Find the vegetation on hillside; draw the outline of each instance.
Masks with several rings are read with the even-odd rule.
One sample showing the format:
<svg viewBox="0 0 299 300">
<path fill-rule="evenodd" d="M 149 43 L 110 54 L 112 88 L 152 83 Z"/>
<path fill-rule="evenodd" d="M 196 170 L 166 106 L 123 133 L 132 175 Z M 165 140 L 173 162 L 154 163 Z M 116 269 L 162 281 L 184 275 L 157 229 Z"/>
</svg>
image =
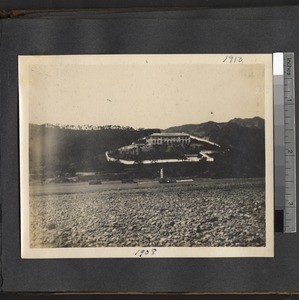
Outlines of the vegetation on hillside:
<svg viewBox="0 0 299 300">
<path fill-rule="evenodd" d="M 129 167 L 118 163 L 108 162 L 105 155 L 106 151 L 115 150 L 133 143 L 155 132 L 160 132 L 160 129 L 134 129 L 130 127 L 110 126 L 88 128 L 84 127 L 49 125 L 29 125 L 30 142 L 29 150 L 30 170 L 31 178 L 43 179 L 55 176 L 73 176 L 78 172 L 96 172 L 108 179 L 115 179 L 129 174 L 133 177 L 156 177 L 160 168 L 164 167 L 165 173 L 169 176 L 227 177 L 261 177 L 265 175 L 265 147 L 264 120 L 260 118 L 251 119 L 234 119 L 226 123 L 209 122 L 195 125 L 186 125 L 169 128 L 166 132 L 183 132 L 215 142 L 221 146 L 221 151 L 212 155 L 215 162 L 207 162 L 203 160 L 197 163 L 182 163 L 144 166 L 140 165 Z M 184 153 L 178 149 L 171 153 L 171 148 L 164 152 L 161 147 L 155 152 L 150 153 L 154 159 L 173 156 L 183 157 Z M 150 155 L 141 152 L 139 161 Z"/>
<path fill-rule="evenodd" d="M 30 124 L 29 131 L 30 138 L 29 149 L 29 159 L 30 173 L 42 174 L 47 177 L 55 175 L 68 173 L 71 176 L 80 171 L 88 172 L 89 171 L 106 171 L 112 168 L 107 161 L 104 153 L 109 150 L 118 148 L 132 143 L 132 142 L 156 132 L 160 132 L 160 129 L 140 129 L 136 130 L 130 127 L 106 126 L 101 129 L 95 130 L 68 129 L 57 126 L 51 126 Z"/>
</svg>

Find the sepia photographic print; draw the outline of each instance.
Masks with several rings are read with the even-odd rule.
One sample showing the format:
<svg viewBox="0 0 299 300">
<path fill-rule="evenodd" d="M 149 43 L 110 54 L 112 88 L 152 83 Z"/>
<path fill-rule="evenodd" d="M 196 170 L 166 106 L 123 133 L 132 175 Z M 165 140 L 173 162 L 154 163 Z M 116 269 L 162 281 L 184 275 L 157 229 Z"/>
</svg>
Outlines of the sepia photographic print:
<svg viewBox="0 0 299 300">
<path fill-rule="evenodd" d="M 50 56 L 19 56 L 20 165 L 21 195 L 21 240 L 22 258 L 146 257 L 273 257 L 273 137 L 272 54 L 190 54 L 184 55 L 72 55 Z"/>
</svg>

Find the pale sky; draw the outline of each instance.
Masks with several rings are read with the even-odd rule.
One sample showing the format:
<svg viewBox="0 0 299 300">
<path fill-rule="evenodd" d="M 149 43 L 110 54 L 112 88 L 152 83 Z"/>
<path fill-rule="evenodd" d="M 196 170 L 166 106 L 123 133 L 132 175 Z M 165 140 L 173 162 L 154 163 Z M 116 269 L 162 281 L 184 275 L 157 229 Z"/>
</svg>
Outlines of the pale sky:
<svg viewBox="0 0 299 300">
<path fill-rule="evenodd" d="M 222 64 L 153 64 L 149 63 L 140 64 L 62 64 L 34 64 L 29 67 L 29 99 L 30 123 L 40 124 L 47 123 L 56 123 L 74 125 L 112 125 L 131 126 L 135 128 L 158 128 L 165 129 L 172 126 L 187 124 L 197 124 L 209 121 L 225 122 L 234 118 L 249 118 L 257 116 L 264 118 L 265 78 L 265 69 L 263 64 L 242 64 L 238 65 Z"/>
</svg>

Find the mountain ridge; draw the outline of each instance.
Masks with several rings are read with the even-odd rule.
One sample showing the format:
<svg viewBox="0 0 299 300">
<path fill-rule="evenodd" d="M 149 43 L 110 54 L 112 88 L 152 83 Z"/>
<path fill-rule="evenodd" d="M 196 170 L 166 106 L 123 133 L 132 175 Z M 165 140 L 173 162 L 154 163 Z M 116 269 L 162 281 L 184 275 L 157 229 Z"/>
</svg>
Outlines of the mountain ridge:
<svg viewBox="0 0 299 300">
<path fill-rule="evenodd" d="M 227 122 L 218 122 L 210 121 L 202 123 L 196 124 L 185 124 L 183 125 L 170 127 L 162 131 L 165 132 L 183 132 L 188 133 L 197 137 L 206 139 L 213 142 L 218 142 L 211 139 L 216 136 L 219 132 L 223 130 L 224 127 L 231 126 L 231 124 L 235 124 L 241 127 L 245 127 L 247 128 L 263 130 L 264 128 L 264 120 L 260 117 L 254 117 L 252 118 L 234 118 Z"/>
<path fill-rule="evenodd" d="M 107 162 L 105 152 L 114 149 L 130 144 L 155 132 L 160 132 L 162 129 L 141 129 L 137 130 L 130 127 L 112 126 L 102 126 L 97 130 L 86 127 L 75 130 L 69 125 L 62 128 L 56 125 L 46 124 L 42 125 L 30 124 L 29 129 L 29 166 L 31 174 L 41 174 L 46 177 L 55 174 L 72 174 L 79 171 L 114 172 L 120 172 L 121 166 Z M 211 177 L 263 177 L 265 170 L 265 143 L 264 122 L 263 118 L 244 119 L 236 118 L 224 123 L 208 122 L 200 124 L 188 124 L 169 128 L 163 132 L 180 131 L 216 143 L 221 146 L 219 153 L 214 155 L 214 162 L 207 165 L 200 163 L 188 169 L 185 174 L 187 177 L 189 173 L 200 176 Z M 180 174 L 182 167 L 173 166 L 174 173 Z M 155 172 L 147 171 L 142 176 L 149 176 Z"/>
<path fill-rule="evenodd" d="M 197 127 L 212 126 L 216 127 L 221 128 L 229 123 L 235 123 L 241 126 L 252 128 L 257 128 L 262 129 L 264 125 L 264 119 L 258 116 L 250 118 L 235 118 L 230 120 L 226 122 L 219 122 L 209 121 L 201 123 L 192 123 L 168 127 L 167 129 L 151 128 L 146 129 L 152 129 L 159 130 L 162 132 L 181 132 L 181 128 L 188 127 Z M 30 125 L 39 126 L 47 128 L 56 128 L 74 130 L 109 130 L 129 130 L 133 131 L 144 130 L 144 128 L 134 128 L 130 126 L 110 125 L 91 125 L 87 124 L 79 125 L 74 125 L 55 123 L 48 123 L 38 124 L 30 123 Z"/>
</svg>

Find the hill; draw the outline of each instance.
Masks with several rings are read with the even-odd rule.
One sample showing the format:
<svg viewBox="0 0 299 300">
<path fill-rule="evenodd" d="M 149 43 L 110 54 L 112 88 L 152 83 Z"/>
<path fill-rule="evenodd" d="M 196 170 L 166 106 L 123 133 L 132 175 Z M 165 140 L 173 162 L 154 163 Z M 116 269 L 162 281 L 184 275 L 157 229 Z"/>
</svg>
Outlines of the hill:
<svg viewBox="0 0 299 300">
<path fill-rule="evenodd" d="M 244 118 L 246 119 L 236 118 L 231 120 L 230 123 L 234 123 L 240 125 L 240 126 L 250 128 L 254 128 L 264 130 L 264 126 L 265 122 L 264 119 L 263 119 L 259 117 L 255 117 L 253 118 Z"/>
<path fill-rule="evenodd" d="M 212 141 L 218 143 L 217 139 L 221 134 L 223 129 L 231 124 L 235 124 L 241 126 L 239 127 L 244 127 L 253 129 L 264 130 L 264 120 L 258 116 L 253 118 L 248 118 L 244 119 L 238 118 L 233 119 L 228 122 L 219 123 L 211 121 L 205 123 L 195 124 L 189 124 L 178 126 L 171 127 L 163 131 L 166 132 L 185 132 L 198 137 Z"/>
<path fill-rule="evenodd" d="M 241 119 L 237 118 L 225 123 L 210 122 L 199 124 L 190 124 L 168 128 L 164 132 L 185 132 L 214 142 L 220 145 L 225 150 L 216 156 L 214 166 L 209 170 L 210 176 L 223 177 L 253 177 L 264 176 L 265 156 L 265 145 L 264 122 L 262 118 L 256 117 L 251 119 Z"/>
<path fill-rule="evenodd" d="M 129 127 L 111 126 L 98 127 L 92 126 L 65 126 L 48 124 L 42 125 L 30 124 L 29 129 L 29 164 L 31 177 L 44 178 L 60 175 L 72 176 L 77 172 L 95 172 L 120 174 L 122 172 L 129 172 L 126 167 L 116 163 L 108 162 L 105 155 L 106 151 L 120 148 L 161 130 L 156 128 L 152 129 L 134 129 Z M 182 164 L 165 164 L 165 172 L 172 176 L 228 177 L 261 177 L 265 175 L 264 120 L 257 117 L 250 119 L 234 119 L 225 123 L 208 122 L 200 124 L 189 124 L 168 128 L 164 132 L 184 132 L 199 138 L 211 141 L 220 145 L 219 152 L 214 154 L 214 162 L 210 163 L 205 162 Z M 135 166 L 136 176 L 145 177 L 156 176 L 157 172 L 161 166 Z"/>
<path fill-rule="evenodd" d="M 140 129 L 136 130 L 129 127 L 111 126 L 107 126 L 96 129 L 80 129 L 83 127 L 72 127 L 70 129 L 63 126 L 46 124 L 42 125 L 29 124 L 29 161 L 30 173 L 43 173 L 46 177 L 68 172 L 71 175 L 79 171 L 83 172 L 94 171 L 106 171 L 111 169 L 106 159 L 105 154 L 106 150 L 115 149 L 130 144 L 134 141 L 149 135 L 155 132 L 160 132 L 160 129 Z"/>
</svg>

